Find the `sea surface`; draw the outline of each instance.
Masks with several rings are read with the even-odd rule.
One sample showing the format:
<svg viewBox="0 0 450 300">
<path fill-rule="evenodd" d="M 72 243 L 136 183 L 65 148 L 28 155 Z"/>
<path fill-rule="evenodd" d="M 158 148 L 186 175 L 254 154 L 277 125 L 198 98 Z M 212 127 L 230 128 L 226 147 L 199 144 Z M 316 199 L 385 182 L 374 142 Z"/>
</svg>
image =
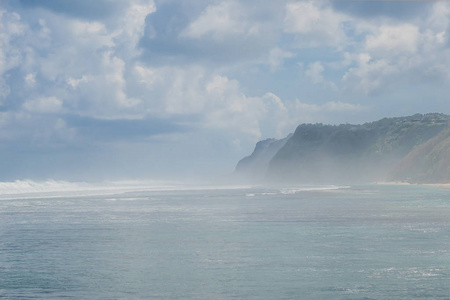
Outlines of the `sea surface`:
<svg viewBox="0 0 450 300">
<path fill-rule="evenodd" d="M 26 189 L 0 185 L 0 249 L 0 298 L 9 299 L 311 299 L 449 299 L 450 190 L 442 187 L 370 185 L 366 186 L 303 186 L 265 187 L 244 186 L 224 187 L 174 187 L 148 188 L 137 186 L 119 189 L 69 185 L 60 194 L 57 182 L 52 189 Z"/>
</svg>

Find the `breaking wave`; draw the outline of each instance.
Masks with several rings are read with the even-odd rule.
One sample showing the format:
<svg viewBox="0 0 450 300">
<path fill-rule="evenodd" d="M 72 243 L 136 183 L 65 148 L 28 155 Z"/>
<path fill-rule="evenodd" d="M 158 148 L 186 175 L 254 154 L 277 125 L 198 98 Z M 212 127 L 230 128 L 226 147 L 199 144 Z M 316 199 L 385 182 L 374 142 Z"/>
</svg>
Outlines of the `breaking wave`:
<svg viewBox="0 0 450 300">
<path fill-rule="evenodd" d="M 175 182 L 167 182 L 152 180 L 107 181 L 97 183 L 79 182 L 73 182 L 57 180 L 36 181 L 32 180 L 18 180 L 10 182 L 0 182 L 0 199 L 25 198 L 50 197 L 84 196 L 93 195 L 106 195 L 138 191 L 166 191 L 189 190 L 209 190 L 232 189 L 238 189 L 249 188 L 249 186 L 237 186 L 192 185 Z"/>
<path fill-rule="evenodd" d="M 347 189 L 351 187 L 347 186 L 339 186 L 331 185 L 329 186 L 309 186 L 294 188 L 285 188 L 280 190 L 281 195 L 282 194 L 294 194 L 302 192 L 315 191 L 327 191 L 334 190 Z"/>
<path fill-rule="evenodd" d="M 26 195 L 27 197 L 42 196 L 52 196 L 57 197 L 71 195 L 109 194 L 114 193 L 123 192 L 142 189 L 142 190 L 153 189 L 166 189 L 174 186 L 173 184 L 163 183 L 152 181 L 107 181 L 99 183 L 74 182 L 55 180 L 38 181 L 30 180 L 18 180 L 11 182 L 0 182 L 0 198 L 16 198 L 17 196 Z"/>
<path fill-rule="evenodd" d="M 335 191 L 345 189 L 349 189 L 352 187 L 348 186 L 343 186 L 329 185 L 327 186 L 307 186 L 297 187 L 281 188 L 277 188 L 272 191 L 268 191 L 261 193 L 256 193 L 252 192 L 246 194 L 247 197 L 264 196 L 288 195 L 291 195 L 304 192 L 308 192 Z"/>
</svg>

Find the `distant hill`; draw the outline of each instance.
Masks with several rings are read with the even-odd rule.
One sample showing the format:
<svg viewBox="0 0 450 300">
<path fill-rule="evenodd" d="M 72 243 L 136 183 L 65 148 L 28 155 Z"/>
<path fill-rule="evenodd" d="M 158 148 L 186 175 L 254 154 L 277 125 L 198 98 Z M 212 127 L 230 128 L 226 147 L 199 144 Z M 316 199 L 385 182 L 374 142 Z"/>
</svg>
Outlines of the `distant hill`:
<svg viewBox="0 0 450 300">
<path fill-rule="evenodd" d="M 417 114 L 409 117 L 387 118 L 374 122 L 357 125 L 343 124 L 339 125 L 305 124 L 299 125 L 293 134 L 282 140 L 268 140 L 258 143 L 253 153 L 238 163 L 236 174 L 243 175 L 253 178 L 259 177 L 269 181 L 278 182 L 318 183 L 340 183 L 367 182 L 385 180 L 402 180 L 430 182 L 449 182 L 449 155 L 450 131 L 449 127 L 450 115 L 434 114 Z"/>
</svg>

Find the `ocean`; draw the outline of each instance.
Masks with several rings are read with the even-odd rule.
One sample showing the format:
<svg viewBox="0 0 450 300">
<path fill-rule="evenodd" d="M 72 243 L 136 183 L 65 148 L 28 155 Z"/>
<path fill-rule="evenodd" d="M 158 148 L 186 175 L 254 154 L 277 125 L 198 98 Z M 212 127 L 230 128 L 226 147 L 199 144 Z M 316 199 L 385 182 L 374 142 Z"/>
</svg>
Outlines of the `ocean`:
<svg viewBox="0 0 450 300">
<path fill-rule="evenodd" d="M 291 299 L 449 299 L 450 188 L 412 185 L 322 186 L 286 186 L 276 187 L 236 186 L 202 187 L 171 185 L 147 188 L 145 184 L 111 185 L 94 188 L 90 185 L 50 183 L 41 185 L 18 182 L 0 185 L 0 299 Z"/>
</svg>

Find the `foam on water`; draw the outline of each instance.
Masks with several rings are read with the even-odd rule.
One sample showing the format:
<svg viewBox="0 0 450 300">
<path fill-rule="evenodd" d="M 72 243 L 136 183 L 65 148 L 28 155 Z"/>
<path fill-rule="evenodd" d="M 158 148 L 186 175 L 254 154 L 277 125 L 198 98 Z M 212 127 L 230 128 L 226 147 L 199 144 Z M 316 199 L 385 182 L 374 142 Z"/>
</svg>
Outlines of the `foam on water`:
<svg viewBox="0 0 450 300">
<path fill-rule="evenodd" d="M 306 186 L 302 187 L 290 188 L 281 189 L 280 192 L 282 194 L 294 194 L 302 192 L 317 191 L 330 191 L 334 190 L 347 189 L 351 187 L 347 186 L 340 186 L 332 185 L 328 185 L 326 186 Z"/>
<path fill-rule="evenodd" d="M 292 195 L 304 192 L 313 192 L 334 191 L 341 190 L 350 188 L 350 186 L 346 186 L 326 185 L 316 185 L 314 186 L 309 186 L 291 187 L 278 189 L 278 191 L 276 192 L 270 192 L 252 193 L 248 193 L 247 192 L 246 197 L 264 196 L 285 195 Z"/>
<path fill-rule="evenodd" d="M 236 185 L 231 186 L 227 185 L 222 186 L 218 185 L 199 185 L 185 184 L 177 182 L 170 182 L 150 180 L 105 181 L 96 183 L 84 182 L 74 182 L 55 180 L 37 181 L 25 179 L 26 180 L 18 180 L 10 182 L 0 182 L 0 199 L 28 199 L 44 197 L 49 198 L 80 196 L 88 196 L 113 195 L 127 192 L 146 191 L 177 191 L 184 190 L 188 191 L 203 190 L 241 189 L 246 188 L 250 188 L 250 186 Z"/>
</svg>

